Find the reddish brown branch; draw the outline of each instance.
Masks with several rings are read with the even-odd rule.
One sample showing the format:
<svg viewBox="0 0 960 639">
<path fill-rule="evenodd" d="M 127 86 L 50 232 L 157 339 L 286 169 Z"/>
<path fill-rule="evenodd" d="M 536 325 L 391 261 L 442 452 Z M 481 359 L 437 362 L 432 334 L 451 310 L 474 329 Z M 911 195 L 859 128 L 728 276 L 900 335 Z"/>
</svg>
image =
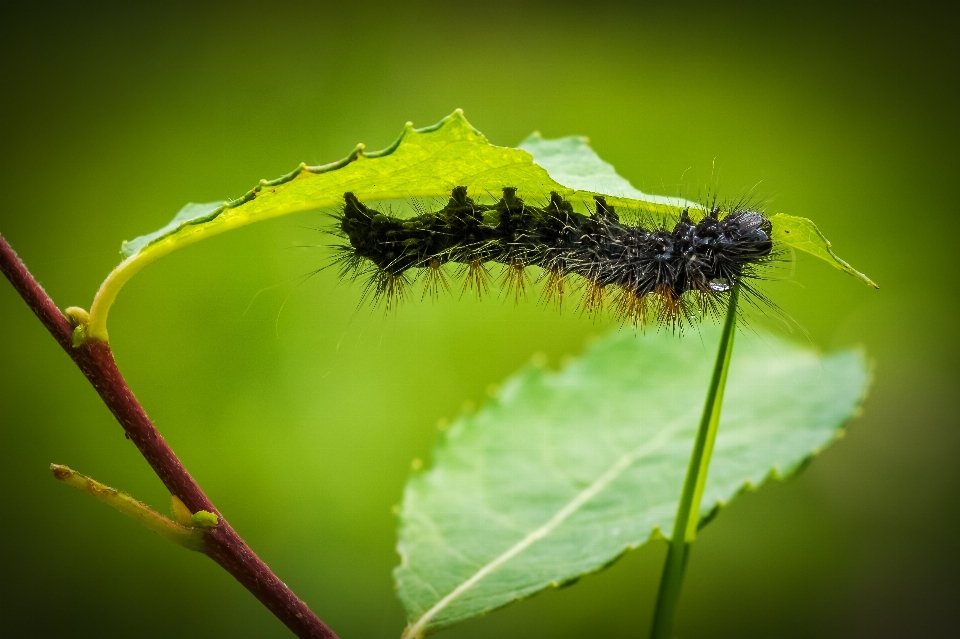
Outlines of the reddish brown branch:
<svg viewBox="0 0 960 639">
<path fill-rule="evenodd" d="M 171 494 L 175 495 L 193 512 L 205 510 L 217 513 L 220 523 L 206 532 L 205 553 L 230 573 L 295 634 L 302 638 L 337 639 L 336 635 L 253 552 L 216 509 L 161 436 L 127 385 L 117 367 L 108 343 L 91 340 L 76 349 L 71 344 L 73 328 L 3 237 L 0 234 L 0 269 L 31 309 L 84 374 Z"/>
</svg>

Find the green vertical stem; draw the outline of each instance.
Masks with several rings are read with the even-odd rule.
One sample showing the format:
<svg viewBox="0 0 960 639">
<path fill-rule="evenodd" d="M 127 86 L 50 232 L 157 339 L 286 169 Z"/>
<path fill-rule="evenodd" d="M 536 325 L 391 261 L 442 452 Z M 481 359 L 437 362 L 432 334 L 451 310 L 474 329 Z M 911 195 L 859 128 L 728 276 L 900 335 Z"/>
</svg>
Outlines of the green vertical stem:
<svg viewBox="0 0 960 639">
<path fill-rule="evenodd" d="M 731 292 L 724 326 L 699 428 L 695 440 L 673 528 L 672 536 L 662 574 L 651 634 L 651 639 L 672 639 L 674 616 L 682 585 L 688 556 L 698 528 L 700 506 L 719 423 L 723 398 L 734 341 L 739 285 L 735 285 Z"/>
</svg>

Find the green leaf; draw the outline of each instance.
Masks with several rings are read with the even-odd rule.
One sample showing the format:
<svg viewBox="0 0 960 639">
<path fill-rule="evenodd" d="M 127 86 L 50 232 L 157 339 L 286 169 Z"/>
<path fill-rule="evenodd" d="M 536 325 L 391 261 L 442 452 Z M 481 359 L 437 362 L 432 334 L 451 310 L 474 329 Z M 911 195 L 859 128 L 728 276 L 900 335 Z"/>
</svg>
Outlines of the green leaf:
<svg viewBox="0 0 960 639">
<path fill-rule="evenodd" d="M 199 227 L 221 225 L 235 226 L 298 211 L 335 206 L 341 203 L 345 192 L 352 191 L 363 201 L 397 200 L 418 197 L 445 197 L 456 186 L 463 185 L 476 194 L 499 193 L 503 186 L 517 186 L 522 194 L 546 195 L 553 189 L 568 195 L 575 191 L 552 180 L 543 168 L 534 164 L 529 153 L 515 149 L 491 145 L 484 136 L 468 123 L 461 111 L 456 111 L 436 125 L 416 130 L 409 122 L 398 139 L 387 148 L 376 152 L 366 152 L 361 144 L 343 160 L 315 167 L 305 165 L 274 181 L 263 181 L 240 198 L 220 204 L 187 206 L 171 222 L 161 229 L 125 244 L 125 254 L 132 256 L 140 251 L 149 250 L 162 240 L 172 247 L 203 231 Z"/>
<path fill-rule="evenodd" d="M 504 186 L 515 186 L 523 197 L 546 200 L 552 190 L 576 203 L 591 201 L 593 195 L 605 195 L 611 205 L 628 210 L 642 211 L 660 218 L 678 217 L 681 208 L 691 204 L 683 199 L 649 195 L 636 190 L 590 149 L 584 138 L 574 137 L 546 141 L 534 134 L 517 149 L 492 145 L 457 111 L 435 125 L 415 130 L 409 122 L 399 137 L 389 148 L 367 153 L 361 143 L 344 159 L 321 166 L 301 165 L 292 172 L 274 180 L 263 180 L 241 197 L 218 204 L 188 204 L 164 227 L 123 244 L 121 251 L 126 259 L 105 279 L 91 307 L 86 338 L 106 341 L 106 317 L 120 289 L 140 269 L 169 253 L 209 237 L 255 222 L 301 211 L 339 206 L 346 191 L 353 191 L 361 201 L 405 200 L 411 198 L 444 198 L 457 186 L 466 186 L 475 197 L 499 193 Z M 818 233 L 802 235 L 780 234 L 777 238 L 799 250 L 810 252 L 848 271 L 857 273 L 831 252 L 829 243 Z M 793 224 L 803 218 L 783 218 Z"/>
<path fill-rule="evenodd" d="M 871 286 L 879 288 L 877 284 L 864 274 L 856 270 L 848 263 L 835 254 L 832 249 L 832 245 L 812 221 L 806 218 L 792 216 L 784 214 L 777 214 L 770 217 L 773 225 L 773 240 L 780 245 L 786 245 L 808 253 L 826 261 L 835 267 L 844 271 Z"/>
<path fill-rule="evenodd" d="M 435 126 L 415 130 L 409 122 L 397 140 L 383 151 L 366 152 L 360 144 L 345 159 L 314 168 L 303 164 L 291 173 L 271 181 L 264 180 L 241 197 L 218 205 L 188 205 L 168 224 L 159 230 L 124 244 L 123 251 L 126 258 L 105 280 L 92 305 L 87 333 L 89 339 L 107 340 L 106 317 L 121 287 L 139 270 L 168 253 L 207 238 L 247 224 L 296 212 L 340 205 L 345 191 L 352 191 L 363 201 L 446 197 L 455 186 L 464 185 L 475 195 L 499 193 L 503 186 L 515 186 L 526 196 L 544 196 L 554 190 L 569 198 L 575 191 L 552 180 L 543 168 L 533 163 L 531 155 L 526 151 L 491 145 L 457 110 Z M 653 203 L 633 203 L 653 211 L 666 212 L 661 205 Z M 611 204 L 628 204 L 613 198 Z"/>
<path fill-rule="evenodd" d="M 535 163 L 545 169 L 552 179 L 565 186 L 577 190 L 669 206 L 678 209 L 686 207 L 699 208 L 699 204 L 681 198 L 646 194 L 633 187 L 626 179 L 620 176 L 612 165 L 602 160 L 589 145 L 588 138 L 581 136 L 571 136 L 555 139 L 543 139 L 539 132 L 534 132 L 517 147 L 528 152 L 533 156 Z"/>
<path fill-rule="evenodd" d="M 720 331 L 713 326 L 679 338 L 664 332 L 642 336 L 629 331 L 614 333 L 559 373 L 529 367 L 508 380 L 497 397 L 475 415 L 459 418 L 436 447 L 433 469 L 413 476 L 405 489 L 397 548 L 403 562 L 395 571 L 399 596 L 408 613 L 407 637 L 418 637 L 607 566 L 626 551 L 660 535 L 670 536 L 693 440 L 699 422 Z M 856 412 L 869 382 L 868 368 L 860 351 L 850 350 L 822 356 L 792 344 L 779 344 L 771 336 L 743 333 L 732 360 L 721 422 L 700 512 L 702 524 L 737 493 L 771 477 L 786 477 L 839 435 L 843 423 Z"/>
<path fill-rule="evenodd" d="M 190 228 L 211 222 L 222 216 L 236 221 L 261 219 L 295 211 L 333 206 L 341 203 L 344 192 L 351 191 L 364 201 L 447 196 L 455 186 L 463 185 L 476 194 L 499 193 L 503 186 L 516 186 L 524 196 L 543 197 L 555 190 L 567 196 L 579 191 L 608 195 L 636 207 L 633 201 L 667 206 L 675 209 L 696 205 L 681 199 L 648 195 L 634 188 L 588 146 L 585 138 L 573 136 L 556 140 L 545 140 L 535 133 L 516 149 L 490 145 L 484 136 L 467 122 L 462 111 L 458 110 L 437 124 L 417 130 L 408 123 L 398 139 L 384 151 L 366 152 L 361 144 L 347 157 L 337 162 L 317 167 L 303 166 L 274 181 L 265 181 L 237 200 L 202 204 L 187 204 L 168 224 L 154 232 L 122 244 L 122 255 L 130 257 L 164 239 L 174 244 L 199 230 Z M 556 179 L 548 171 L 559 174 Z"/>
<path fill-rule="evenodd" d="M 203 204 L 187 203 L 168 224 L 154 232 L 138 237 L 131 241 L 124 241 L 121 246 L 121 254 L 126 258 L 133 256 L 146 246 L 171 235 L 190 225 L 197 225 L 213 220 L 222 210 L 223 202 L 213 202 Z"/>
</svg>

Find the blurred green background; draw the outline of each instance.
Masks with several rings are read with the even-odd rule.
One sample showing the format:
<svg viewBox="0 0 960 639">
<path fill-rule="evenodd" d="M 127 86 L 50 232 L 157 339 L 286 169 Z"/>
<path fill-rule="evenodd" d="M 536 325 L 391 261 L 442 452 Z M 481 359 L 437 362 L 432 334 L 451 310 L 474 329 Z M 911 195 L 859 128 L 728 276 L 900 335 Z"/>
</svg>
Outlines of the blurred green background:
<svg viewBox="0 0 960 639">
<path fill-rule="evenodd" d="M 514 145 L 535 129 L 547 137 L 587 134 L 598 153 L 643 191 L 696 197 L 714 184 L 730 195 L 749 188 L 772 201 L 767 210 L 814 218 L 842 256 L 883 285 L 877 292 L 813 259 L 800 259 L 794 276 L 766 288 L 823 349 L 862 343 L 876 360 L 876 382 L 862 417 L 798 479 L 740 497 L 704 531 L 694 550 L 676 627 L 683 637 L 941 637 L 960 628 L 958 369 L 956 218 L 958 213 L 958 45 L 956 16 L 923 4 L 863 4 L 591 3 L 521 7 L 514 3 L 301 3 L 34 6 L 4 3 L 0 20 L 0 160 L 4 182 L 0 229 L 60 306 L 88 306 L 100 281 L 119 260 L 119 242 L 161 227 L 184 203 L 225 199 L 297 166 L 339 160 L 360 140 L 373 150 L 390 144 L 406 121 L 428 126 L 458 107 L 495 144 Z M 360 285 L 339 283 L 329 270 L 303 279 L 329 259 L 320 233 L 325 214 L 314 212 L 254 225 L 180 251 L 147 269 L 123 290 L 111 315 L 110 332 L 120 369 L 175 451 L 249 544 L 345 639 L 398 637 L 405 618 L 392 588 L 396 505 L 414 458 L 428 459 L 439 419 L 451 418 L 539 351 L 555 365 L 613 326 L 524 304 L 459 300 L 409 304 L 391 316 L 358 305 Z M 165 510 L 169 496 L 84 379 L 6 283 L 0 283 L 0 539 L 0 626 L 8 637 L 285 637 L 286 629 L 212 561 L 174 546 L 51 477 L 48 463 L 64 463 Z M 654 544 L 568 589 L 550 591 L 449 631 L 443 637 L 641 637 L 650 615 L 663 546 Z"/>
</svg>

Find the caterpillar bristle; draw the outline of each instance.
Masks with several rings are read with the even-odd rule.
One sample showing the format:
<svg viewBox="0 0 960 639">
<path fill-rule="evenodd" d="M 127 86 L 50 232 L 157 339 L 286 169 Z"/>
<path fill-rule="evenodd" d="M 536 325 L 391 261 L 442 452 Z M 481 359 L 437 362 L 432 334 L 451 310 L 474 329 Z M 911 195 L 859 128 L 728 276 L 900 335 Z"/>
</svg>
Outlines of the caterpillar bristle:
<svg viewBox="0 0 960 639">
<path fill-rule="evenodd" d="M 387 312 L 396 308 L 406 300 L 407 291 L 410 281 L 405 273 L 395 273 L 384 270 L 378 270 L 374 275 L 367 287 L 372 287 L 372 297 L 375 305 L 382 301 Z"/>
<path fill-rule="evenodd" d="M 647 325 L 648 319 L 648 303 L 647 296 L 642 296 L 638 295 L 632 290 L 621 288 L 618 292 L 614 303 L 615 313 L 621 320 L 632 325 L 636 328 L 643 328 Z"/>
<path fill-rule="evenodd" d="M 430 260 L 425 268 L 421 269 L 421 274 L 424 280 L 423 291 L 421 298 L 422 301 L 429 297 L 434 300 L 438 300 L 441 289 L 449 293 L 451 289 L 450 288 L 449 282 L 443 269 L 443 264 L 436 258 Z"/>
<path fill-rule="evenodd" d="M 548 305 L 554 303 L 559 311 L 562 311 L 563 302 L 567 287 L 567 275 L 562 272 L 559 268 L 554 267 L 544 270 L 541 279 L 545 279 L 541 291 L 541 302 Z"/>
<path fill-rule="evenodd" d="M 672 330 L 682 327 L 692 315 L 689 306 L 689 302 L 681 295 L 676 295 L 672 289 L 666 286 L 658 286 L 653 297 L 655 313 L 658 323 L 666 326 Z"/>
<path fill-rule="evenodd" d="M 726 311 L 728 292 L 721 292 L 709 293 L 702 291 L 691 291 L 692 299 L 692 305 L 696 308 L 696 313 L 699 317 L 706 318 L 716 321 L 720 321 Z"/>
<path fill-rule="evenodd" d="M 579 308 L 582 314 L 592 318 L 599 316 L 602 312 L 604 307 L 605 287 L 603 284 L 593 279 L 587 279 L 584 284 L 581 296 Z"/>
<path fill-rule="evenodd" d="M 628 210 L 626 223 L 603 196 L 596 196 L 584 215 L 555 191 L 542 206 L 526 203 L 514 187 L 505 187 L 493 204 L 483 204 L 469 197 L 465 186 L 457 186 L 444 206 L 432 212 L 429 202 L 413 201 L 416 216 L 403 218 L 365 205 L 352 193 L 345 193 L 343 207 L 334 217 L 334 232 L 348 242 L 336 247 L 333 261 L 343 278 L 369 278 L 364 293 L 390 310 L 405 300 L 412 275 L 423 280 L 422 300 L 452 290 L 444 266 L 452 262 L 462 283 L 461 296 L 469 290 L 481 298 L 489 294 L 491 276 L 487 265 L 494 262 L 502 267 L 499 277 L 502 294 L 518 302 L 533 285 L 527 268 L 539 267 L 540 301 L 562 308 L 573 281 L 582 281 L 579 312 L 594 317 L 602 313 L 609 297 L 613 313 L 622 321 L 641 328 L 653 322 L 677 331 L 703 318 L 720 318 L 730 292 L 736 284 L 756 305 L 773 306 L 748 281 L 762 279 L 763 267 L 781 258 L 772 241 L 772 222 L 744 199 L 724 204 L 714 198 L 700 210 L 684 209 L 675 223 L 646 218 Z"/>
<path fill-rule="evenodd" d="M 501 290 L 507 298 L 513 297 L 516 304 L 525 296 L 530 282 L 524 264 L 518 260 L 514 260 L 504 268 L 502 275 Z"/>
<path fill-rule="evenodd" d="M 463 279 L 463 287 L 461 292 L 461 296 L 469 290 L 475 291 L 478 299 L 482 299 L 485 295 L 489 295 L 490 281 L 490 274 L 485 264 L 475 259 L 464 265 L 459 274 Z"/>
</svg>

